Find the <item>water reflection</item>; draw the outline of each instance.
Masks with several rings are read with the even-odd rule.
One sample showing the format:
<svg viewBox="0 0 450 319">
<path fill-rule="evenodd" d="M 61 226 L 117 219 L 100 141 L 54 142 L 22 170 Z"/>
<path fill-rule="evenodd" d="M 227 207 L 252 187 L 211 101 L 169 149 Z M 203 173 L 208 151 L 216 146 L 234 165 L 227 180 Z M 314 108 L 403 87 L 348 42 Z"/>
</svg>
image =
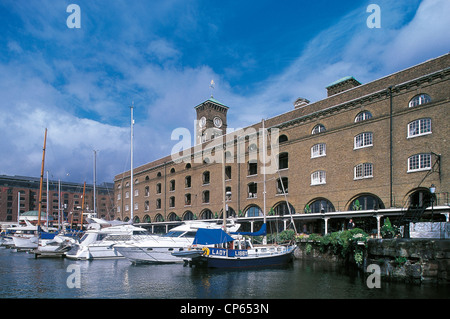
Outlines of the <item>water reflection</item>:
<svg viewBox="0 0 450 319">
<path fill-rule="evenodd" d="M 330 298 L 346 299 L 351 298 L 367 299 L 372 298 L 449 298 L 449 287 L 442 285 L 411 285 L 383 282 L 380 289 L 369 289 L 366 285 L 364 275 L 354 269 L 331 263 L 297 260 L 287 267 L 245 270 L 221 270 L 184 267 L 180 264 L 164 265 L 134 265 L 124 259 L 115 260 L 76 261 L 65 259 L 34 259 L 34 254 L 18 253 L 5 249 L 0 249 L 0 298 L 7 298 L 146 298 L 159 299 L 163 298 L 186 299 L 200 298 L 227 299 L 252 299 L 265 298 L 269 299 Z M 71 274 L 66 271 L 69 265 L 78 265 L 80 273 L 80 288 L 71 288 L 67 286 L 67 279 Z"/>
</svg>

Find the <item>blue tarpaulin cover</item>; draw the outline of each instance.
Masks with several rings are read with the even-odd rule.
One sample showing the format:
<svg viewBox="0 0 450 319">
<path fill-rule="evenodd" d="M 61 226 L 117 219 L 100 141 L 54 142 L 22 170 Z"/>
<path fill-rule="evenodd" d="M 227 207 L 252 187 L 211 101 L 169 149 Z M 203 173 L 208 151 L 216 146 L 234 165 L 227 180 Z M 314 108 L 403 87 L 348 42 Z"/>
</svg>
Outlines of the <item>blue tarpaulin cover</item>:
<svg viewBox="0 0 450 319">
<path fill-rule="evenodd" d="M 194 239 L 193 244 L 207 245 L 218 244 L 229 242 L 234 240 L 231 236 L 226 233 L 221 229 L 207 229 L 199 228 Z"/>
<path fill-rule="evenodd" d="M 231 234 L 234 234 L 244 235 L 253 236 L 262 236 L 266 235 L 266 223 L 264 223 L 261 227 L 259 231 L 255 232 L 235 232 Z"/>
</svg>

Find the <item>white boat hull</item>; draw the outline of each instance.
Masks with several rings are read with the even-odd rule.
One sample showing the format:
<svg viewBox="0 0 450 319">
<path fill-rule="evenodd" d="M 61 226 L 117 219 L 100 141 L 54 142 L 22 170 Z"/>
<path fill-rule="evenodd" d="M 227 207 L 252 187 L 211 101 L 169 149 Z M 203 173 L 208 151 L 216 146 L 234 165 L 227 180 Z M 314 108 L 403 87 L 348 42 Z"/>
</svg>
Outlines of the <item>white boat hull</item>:
<svg viewBox="0 0 450 319">
<path fill-rule="evenodd" d="M 172 255 L 173 252 L 185 249 L 181 247 L 176 248 L 168 247 L 150 248 L 142 247 L 116 247 L 117 251 L 126 258 L 133 263 L 179 263 L 183 260 Z"/>
<path fill-rule="evenodd" d="M 70 259 L 82 260 L 103 259 L 114 259 L 123 258 L 123 256 L 119 253 L 110 245 L 106 246 L 84 246 L 76 247 L 70 251 L 66 253 L 66 257 Z"/>
<path fill-rule="evenodd" d="M 15 248 L 20 249 L 34 249 L 38 247 L 38 236 L 26 237 L 13 236 L 14 246 Z"/>
</svg>

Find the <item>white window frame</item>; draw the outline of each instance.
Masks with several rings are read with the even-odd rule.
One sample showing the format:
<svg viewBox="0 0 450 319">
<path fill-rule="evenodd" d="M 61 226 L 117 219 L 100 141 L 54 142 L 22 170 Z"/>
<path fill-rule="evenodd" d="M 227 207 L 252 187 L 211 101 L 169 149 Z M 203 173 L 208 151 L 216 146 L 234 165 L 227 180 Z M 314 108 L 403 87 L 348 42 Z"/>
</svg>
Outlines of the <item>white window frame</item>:
<svg viewBox="0 0 450 319">
<path fill-rule="evenodd" d="M 311 148 L 311 158 L 316 158 L 326 156 L 326 143 L 320 143 L 313 145 Z"/>
<path fill-rule="evenodd" d="M 356 165 L 354 168 L 354 180 L 357 180 L 369 178 L 373 178 L 373 164 L 371 163 L 363 163 Z"/>
<path fill-rule="evenodd" d="M 408 138 L 412 138 L 425 135 L 432 134 L 432 129 L 431 118 L 423 118 L 412 121 L 408 125 Z"/>
<path fill-rule="evenodd" d="M 361 111 L 361 112 L 357 114 L 354 120 L 355 124 L 356 123 L 371 119 L 373 117 L 370 111 Z"/>
<path fill-rule="evenodd" d="M 408 160 L 408 168 L 407 172 L 416 172 L 430 170 L 431 168 L 431 153 L 419 153 L 421 154 L 416 154 L 409 157 Z"/>
<path fill-rule="evenodd" d="M 326 184 L 326 171 L 320 170 L 318 171 L 316 171 L 311 174 L 311 185 L 321 185 Z"/>
<path fill-rule="evenodd" d="M 431 97 L 428 94 L 422 93 L 413 97 L 410 101 L 408 105 L 409 108 L 414 107 L 428 103 L 432 102 L 431 101 Z"/>
<path fill-rule="evenodd" d="M 326 131 L 326 127 L 322 124 L 318 124 L 314 126 L 311 132 L 312 135 L 322 133 Z"/>
<path fill-rule="evenodd" d="M 373 146 L 373 133 L 371 132 L 364 132 L 359 134 L 354 137 L 354 149 L 359 149 Z"/>
</svg>

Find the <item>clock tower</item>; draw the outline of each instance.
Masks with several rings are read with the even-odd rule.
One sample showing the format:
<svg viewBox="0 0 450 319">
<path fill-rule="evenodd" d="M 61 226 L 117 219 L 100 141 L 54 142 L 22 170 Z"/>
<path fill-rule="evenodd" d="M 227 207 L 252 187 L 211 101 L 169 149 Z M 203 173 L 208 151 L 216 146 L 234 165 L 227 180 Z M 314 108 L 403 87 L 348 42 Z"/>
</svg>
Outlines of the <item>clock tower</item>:
<svg viewBox="0 0 450 319">
<path fill-rule="evenodd" d="M 225 135 L 227 127 L 227 112 L 229 108 L 212 97 L 211 98 L 200 104 L 195 107 L 197 115 L 196 124 L 196 144 L 200 144 L 211 140 L 218 136 Z"/>
</svg>

